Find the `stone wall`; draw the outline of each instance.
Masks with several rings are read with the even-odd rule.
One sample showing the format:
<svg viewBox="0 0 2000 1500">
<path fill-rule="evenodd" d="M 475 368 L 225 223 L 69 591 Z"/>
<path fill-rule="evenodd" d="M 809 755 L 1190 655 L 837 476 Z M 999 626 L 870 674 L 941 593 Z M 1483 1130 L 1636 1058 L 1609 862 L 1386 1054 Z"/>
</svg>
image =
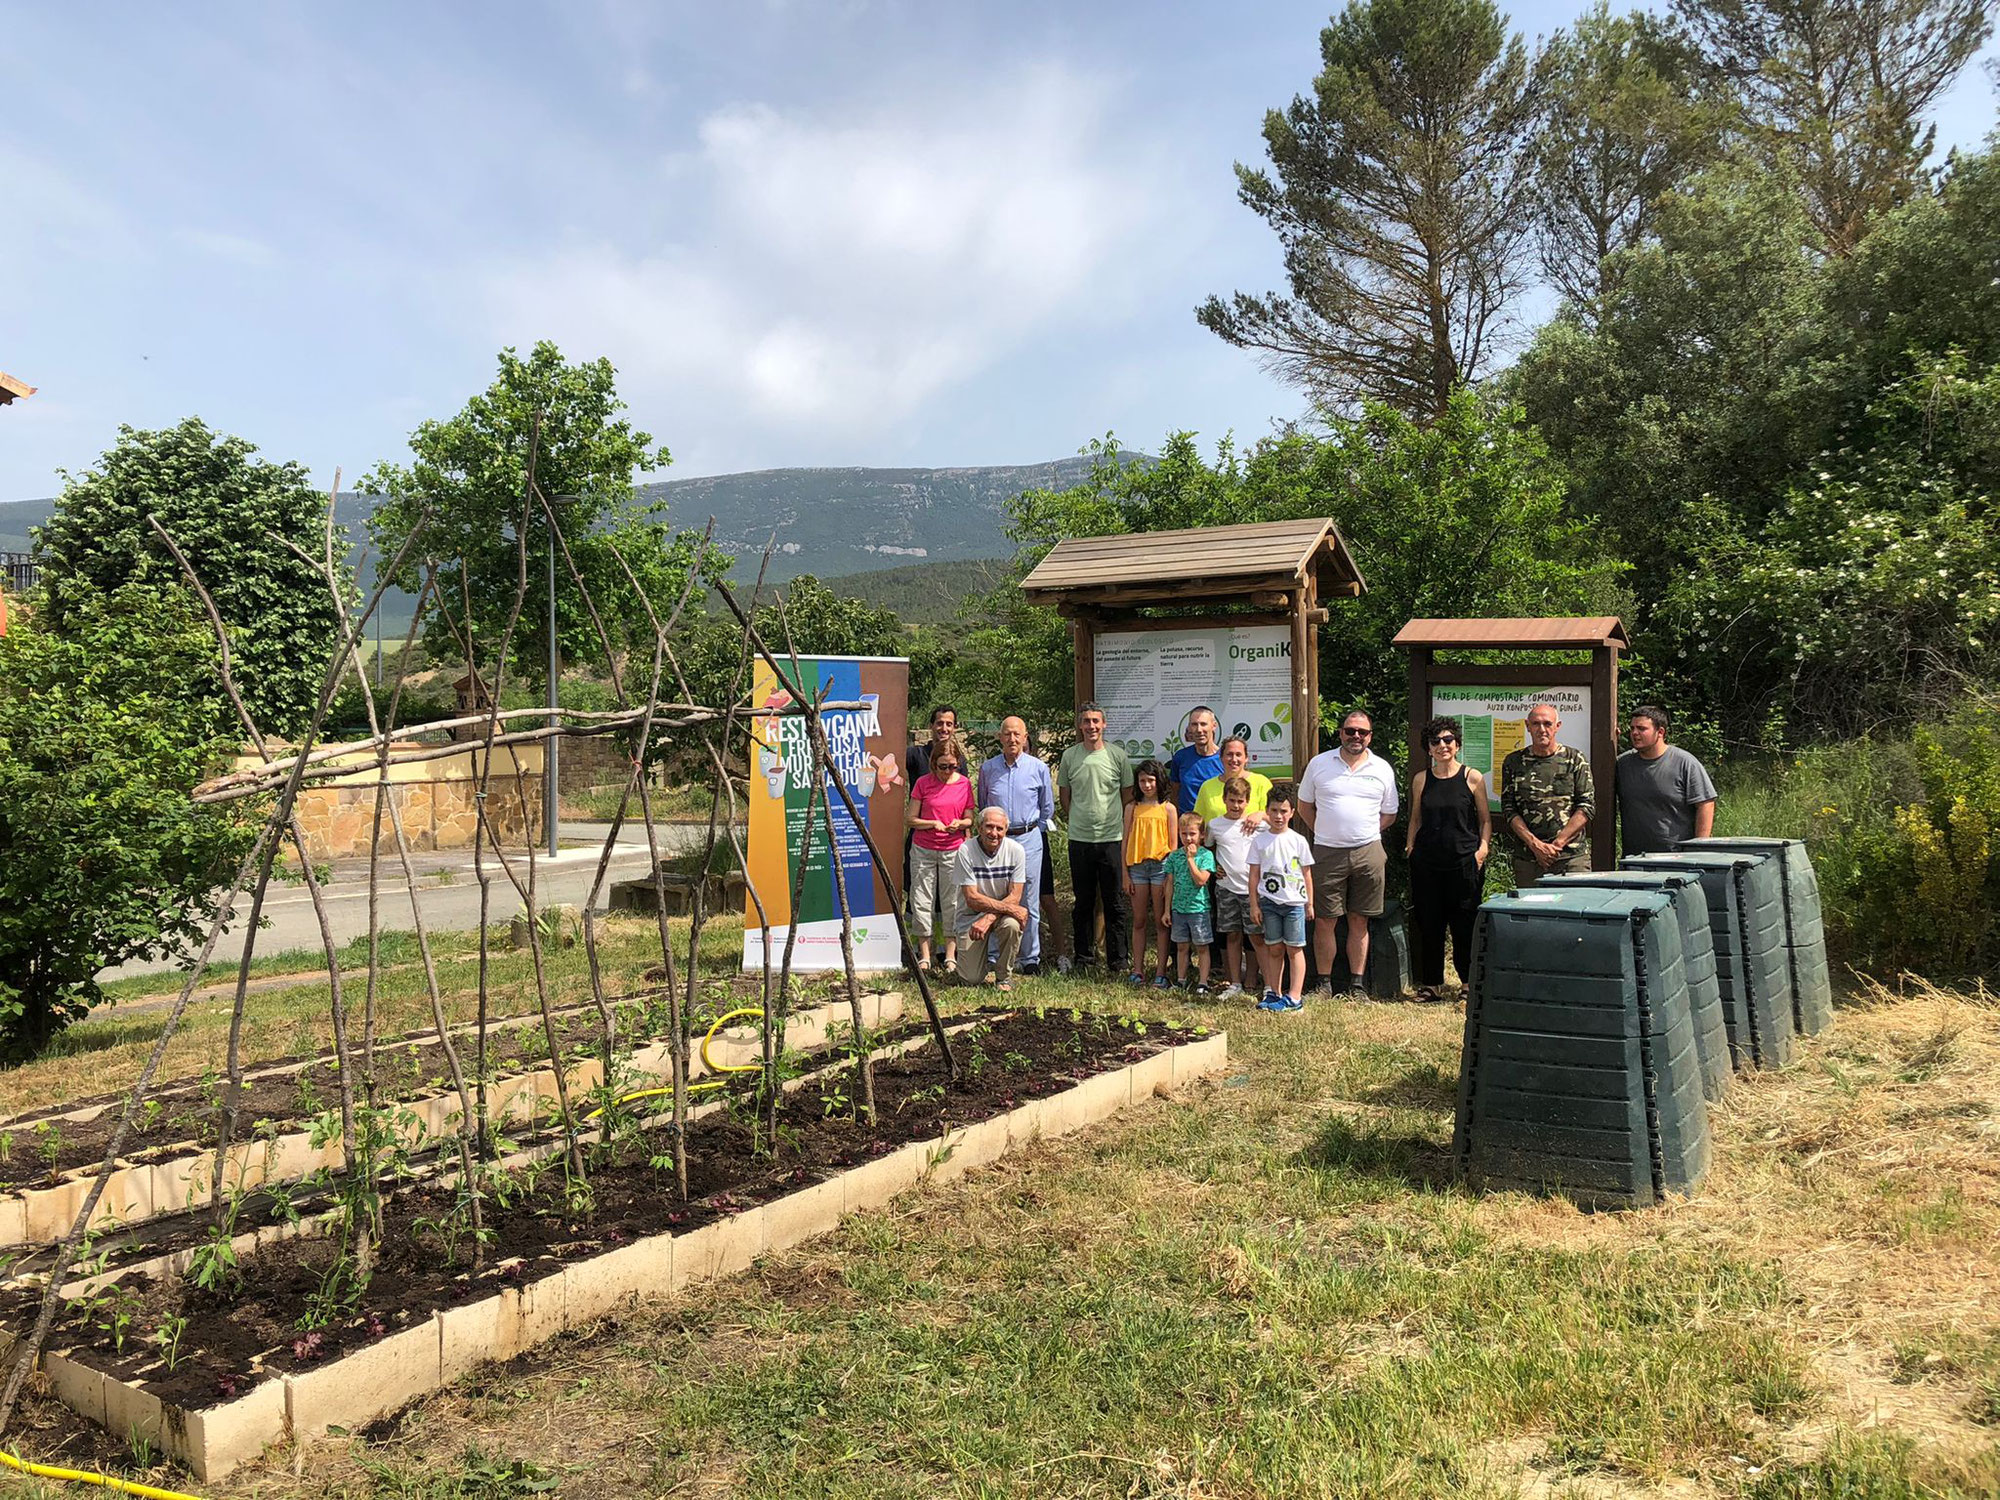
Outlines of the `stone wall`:
<svg viewBox="0 0 2000 1500">
<path fill-rule="evenodd" d="M 432 760 L 391 767 L 389 799 L 400 812 L 406 837 L 413 852 L 472 847 L 477 826 L 476 799 L 483 752 L 470 744 L 452 754 Z M 297 812 L 314 860 L 330 860 L 367 855 L 374 824 L 377 773 L 361 755 L 353 759 L 364 769 L 301 789 Z M 487 823 L 504 847 L 524 848 L 542 838 L 543 762 L 539 746 L 497 750 L 487 792 Z M 380 852 L 394 854 L 394 828 L 385 805 Z M 246 756 L 238 766 L 257 764 Z"/>
</svg>

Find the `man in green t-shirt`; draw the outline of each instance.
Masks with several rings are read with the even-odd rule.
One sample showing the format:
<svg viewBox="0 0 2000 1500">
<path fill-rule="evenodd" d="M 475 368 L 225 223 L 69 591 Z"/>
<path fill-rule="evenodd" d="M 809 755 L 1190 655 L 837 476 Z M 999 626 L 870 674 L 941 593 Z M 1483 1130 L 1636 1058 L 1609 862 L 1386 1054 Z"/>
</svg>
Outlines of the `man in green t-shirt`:
<svg viewBox="0 0 2000 1500">
<path fill-rule="evenodd" d="M 1079 971 L 1096 960 L 1096 922 L 1101 902 L 1104 912 L 1106 972 L 1115 977 L 1127 972 L 1130 918 L 1123 883 L 1123 854 L 1126 808 L 1133 800 L 1134 773 L 1124 749 L 1104 739 L 1105 716 L 1099 704 L 1089 701 L 1079 708 L 1076 720 L 1078 741 L 1061 754 L 1056 777 L 1057 801 L 1068 830 L 1070 871 L 1075 899 L 1072 939 L 1075 966 Z"/>
</svg>

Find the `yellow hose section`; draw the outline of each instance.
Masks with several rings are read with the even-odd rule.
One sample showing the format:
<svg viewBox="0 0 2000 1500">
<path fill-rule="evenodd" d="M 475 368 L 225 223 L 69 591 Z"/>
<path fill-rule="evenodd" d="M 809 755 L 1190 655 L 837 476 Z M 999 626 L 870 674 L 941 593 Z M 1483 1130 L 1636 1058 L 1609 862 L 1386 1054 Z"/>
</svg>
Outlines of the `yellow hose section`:
<svg viewBox="0 0 2000 1500">
<path fill-rule="evenodd" d="M 710 1055 L 709 1049 L 718 1032 L 732 1020 L 747 1016 L 763 1017 L 762 1007 L 737 1008 L 720 1016 L 709 1029 L 701 1045 L 699 1054 L 705 1066 L 713 1073 L 755 1071 L 761 1064 L 728 1065 L 716 1063 Z M 668 1085 L 633 1092 L 620 1096 L 617 1102 L 622 1104 L 641 1099 L 671 1094 L 674 1087 Z M 726 1080 L 718 1078 L 688 1085 L 689 1093 L 724 1087 Z M 599 1118 L 605 1111 L 602 1107 L 585 1115 L 586 1122 Z"/>
<path fill-rule="evenodd" d="M 19 1471 L 36 1477 L 93 1484 L 152 1500 L 201 1500 L 183 1493 L 114 1478 L 99 1472 L 85 1472 L 28 1462 L 4 1451 L 0 1451 L 0 1463 Z"/>
</svg>

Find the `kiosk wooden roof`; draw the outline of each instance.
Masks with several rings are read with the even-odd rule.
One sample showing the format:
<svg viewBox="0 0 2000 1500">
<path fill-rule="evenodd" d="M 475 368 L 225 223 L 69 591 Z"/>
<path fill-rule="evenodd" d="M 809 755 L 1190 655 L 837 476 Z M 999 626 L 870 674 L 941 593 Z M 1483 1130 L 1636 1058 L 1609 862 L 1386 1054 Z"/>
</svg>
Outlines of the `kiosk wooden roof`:
<svg viewBox="0 0 2000 1500">
<path fill-rule="evenodd" d="M 10 404 L 17 399 L 32 395 L 38 389 L 0 370 L 0 405 Z"/>
<path fill-rule="evenodd" d="M 1022 594 L 1033 603 L 1053 606 L 1067 614 L 1071 607 L 1241 603 L 1271 607 L 1286 602 L 1266 595 L 1287 594 L 1308 581 L 1320 597 L 1358 596 L 1367 586 L 1331 519 L 1314 518 L 1069 539 L 1057 544 L 1021 583 Z"/>
<path fill-rule="evenodd" d="M 1076 702 L 1095 699 L 1095 638 L 1099 633 L 1283 625 L 1289 627 L 1293 758 L 1300 768 L 1318 749 L 1318 626 L 1328 617 L 1322 599 L 1359 596 L 1367 585 L 1331 518 L 1299 519 L 1071 539 L 1057 544 L 1022 582 L 1021 591 L 1030 602 L 1053 607 L 1071 622 Z"/>
<path fill-rule="evenodd" d="M 1451 619 L 1413 619 L 1395 636 L 1393 644 L 1406 648 L 1451 649 L 1624 650 L 1630 647 L 1629 637 L 1618 617 Z"/>
</svg>

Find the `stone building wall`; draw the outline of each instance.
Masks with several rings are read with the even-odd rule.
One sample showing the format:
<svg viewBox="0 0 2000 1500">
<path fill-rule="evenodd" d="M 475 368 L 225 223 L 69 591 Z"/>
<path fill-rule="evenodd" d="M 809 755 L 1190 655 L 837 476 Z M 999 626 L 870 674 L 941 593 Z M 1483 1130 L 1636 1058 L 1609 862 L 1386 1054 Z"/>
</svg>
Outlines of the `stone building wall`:
<svg viewBox="0 0 2000 1500">
<path fill-rule="evenodd" d="M 390 798 L 400 812 L 405 835 L 413 852 L 469 848 L 474 843 L 481 749 L 469 745 L 449 756 L 391 768 Z M 374 825 L 376 772 L 370 768 L 301 789 L 297 812 L 314 860 L 331 860 L 366 855 Z M 542 838 L 543 766 L 540 747 L 497 750 L 487 793 L 488 824 L 504 847 L 524 848 Z M 391 855 L 395 848 L 394 828 L 385 806 L 380 851 Z M 245 757 L 238 765 L 256 764 Z"/>
</svg>

